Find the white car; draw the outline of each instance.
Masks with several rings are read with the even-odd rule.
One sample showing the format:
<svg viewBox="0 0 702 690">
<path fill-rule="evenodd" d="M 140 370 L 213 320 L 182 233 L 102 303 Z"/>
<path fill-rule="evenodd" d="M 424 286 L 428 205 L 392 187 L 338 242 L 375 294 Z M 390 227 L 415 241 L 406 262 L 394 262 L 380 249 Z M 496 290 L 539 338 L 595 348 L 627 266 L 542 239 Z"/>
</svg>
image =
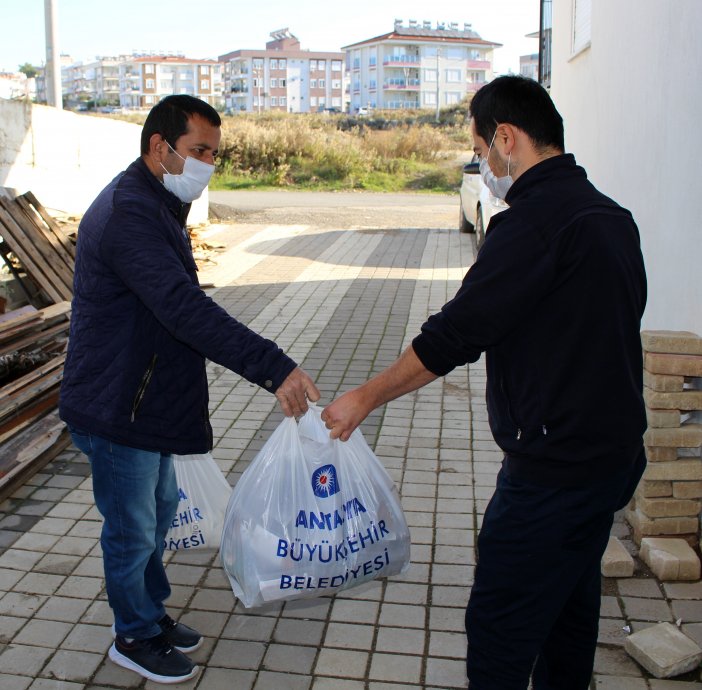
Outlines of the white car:
<svg viewBox="0 0 702 690">
<path fill-rule="evenodd" d="M 464 232 L 474 232 L 476 236 L 476 243 L 479 248 L 482 244 L 485 237 L 485 230 L 492 216 L 508 207 L 504 201 L 493 196 L 482 181 L 479 169 L 479 157 L 475 154 L 470 163 L 465 164 L 463 168 L 463 178 L 460 193 L 459 231 Z"/>
</svg>

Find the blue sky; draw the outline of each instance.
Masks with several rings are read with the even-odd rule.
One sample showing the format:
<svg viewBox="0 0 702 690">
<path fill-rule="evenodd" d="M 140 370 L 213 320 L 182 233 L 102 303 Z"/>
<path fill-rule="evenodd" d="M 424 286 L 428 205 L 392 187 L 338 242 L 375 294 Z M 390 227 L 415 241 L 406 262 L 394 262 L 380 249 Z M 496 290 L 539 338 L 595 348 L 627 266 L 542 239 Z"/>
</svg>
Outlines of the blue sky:
<svg viewBox="0 0 702 690">
<path fill-rule="evenodd" d="M 537 52 L 537 39 L 526 39 L 525 34 L 538 30 L 539 0 L 400 0 L 394 3 L 383 0 L 354 0 L 334 3 L 317 0 L 264 0 L 257 2 L 227 0 L 56 0 L 58 11 L 58 41 L 61 52 L 70 54 L 75 60 L 91 60 L 98 55 L 130 54 L 135 51 L 178 52 L 194 58 L 214 58 L 231 50 L 263 48 L 271 31 L 287 27 L 300 39 L 303 48 L 314 50 L 339 50 L 343 46 L 391 31 L 395 18 L 423 20 L 468 23 L 485 39 L 504 44 L 495 53 L 496 72 L 518 71 L 519 55 Z M 0 0 L 0 26 L 3 30 L 0 45 L 0 70 L 13 71 L 25 61 L 39 66 L 45 62 L 44 0 Z"/>
</svg>

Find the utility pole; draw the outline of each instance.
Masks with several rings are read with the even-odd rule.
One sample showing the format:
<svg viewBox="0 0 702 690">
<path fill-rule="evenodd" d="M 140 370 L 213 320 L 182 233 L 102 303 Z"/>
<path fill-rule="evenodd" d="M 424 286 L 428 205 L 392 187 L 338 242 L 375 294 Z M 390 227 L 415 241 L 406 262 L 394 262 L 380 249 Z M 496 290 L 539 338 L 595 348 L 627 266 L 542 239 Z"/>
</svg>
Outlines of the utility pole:
<svg viewBox="0 0 702 690">
<path fill-rule="evenodd" d="M 63 101 L 60 56 L 58 45 L 58 12 L 57 5 L 59 0 L 45 0 L 45 27 L 46 53 L 45 82 L 48 104 L 59 109 L 63 109 Z"/>
</svg>

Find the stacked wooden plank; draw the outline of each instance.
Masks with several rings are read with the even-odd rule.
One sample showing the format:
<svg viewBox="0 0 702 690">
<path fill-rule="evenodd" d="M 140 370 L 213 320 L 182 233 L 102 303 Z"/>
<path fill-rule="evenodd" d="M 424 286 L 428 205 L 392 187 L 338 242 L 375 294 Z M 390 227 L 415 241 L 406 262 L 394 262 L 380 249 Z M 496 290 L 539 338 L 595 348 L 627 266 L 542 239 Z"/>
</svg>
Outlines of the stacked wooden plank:
<svg viewBox="0 0 702 690">
<path fill-rule="evenodd" d="M 0 316 L 0 499 L 7 496 L 66 447 L 70 439 L 64 424 L 58 417 L 57 406 L 67 343 L 75 257 L 75 247 L 57 223 L 31 192 L 19 195 L 0 187 L 0 253 L 16 279 L 23 286 L 28 305 Z M 28 290 L 27 281 L 34 285 Z"/>
<path fill-rule="evenodd" d="M 691 332 L 645 331 L 641 333 L 644 352 L 644 392 L 648 421 L 648 428 L 644 438 L 649 463 L 627 515 L 638 544 L 642 538 L 661 536 L 682 538 L 695 548 L 699 545 L 700 517 L 702 490 L 702 425 L 699 420 L 702 413 L 702 338 Z"/>
<path fill-rule="evenodd" d="M 34 306 L 42 306 L 72 299 L 72 285 L 75 261 L 75 247 L 56 222 L 31 192 L 15 196 L 11 190 L 3 188 L 0 192 L 0 233 L 6 246 L 21 264 L 27 276 L 34 282 L 41 292 L 44 304 Z"/>
</svg>

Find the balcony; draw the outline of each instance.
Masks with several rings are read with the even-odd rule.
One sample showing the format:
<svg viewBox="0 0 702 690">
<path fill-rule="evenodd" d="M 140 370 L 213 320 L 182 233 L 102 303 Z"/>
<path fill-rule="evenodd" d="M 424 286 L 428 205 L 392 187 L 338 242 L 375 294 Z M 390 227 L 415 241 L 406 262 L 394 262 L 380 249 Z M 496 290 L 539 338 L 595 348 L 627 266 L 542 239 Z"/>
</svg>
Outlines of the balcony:
<svg viewBox="0 0 702 690">
<path fill-rule="evenodd" d="M 241 93 L 248 93 L 249 90 L 247 85 L 233 85 L 231 88 L 231 92 L 236 94 Z"/>
<path fill-rule="evenodd" d="M 482 60 L 468 60 L 468 68 L 475 69 L 490 69 L 492 64 L 488 61 Z"/>
<path fill-rule="evenodd" d="M 483 86 L 488 82 L 485 81 L 482 81 L 478 82 L 468 82 L 467 85 L 467 92 L 470 93 L 474 93 L 476 92 Z"/>
<path fill-rule="evenodd" d="M 420 87 L 420 80 L 417 78 L 404 79 L 396 78 L 392 78 L 385 81 L 383 85 L 383 90 L 406 91 L 418 91 Z"/>
<path fill-rule="evenodd" d="M 390 66 L 418 66 L 420 62 L 420 57 L 415 55 L 392 55 L 383 57 L 383 65 Z"/>
</svg>

